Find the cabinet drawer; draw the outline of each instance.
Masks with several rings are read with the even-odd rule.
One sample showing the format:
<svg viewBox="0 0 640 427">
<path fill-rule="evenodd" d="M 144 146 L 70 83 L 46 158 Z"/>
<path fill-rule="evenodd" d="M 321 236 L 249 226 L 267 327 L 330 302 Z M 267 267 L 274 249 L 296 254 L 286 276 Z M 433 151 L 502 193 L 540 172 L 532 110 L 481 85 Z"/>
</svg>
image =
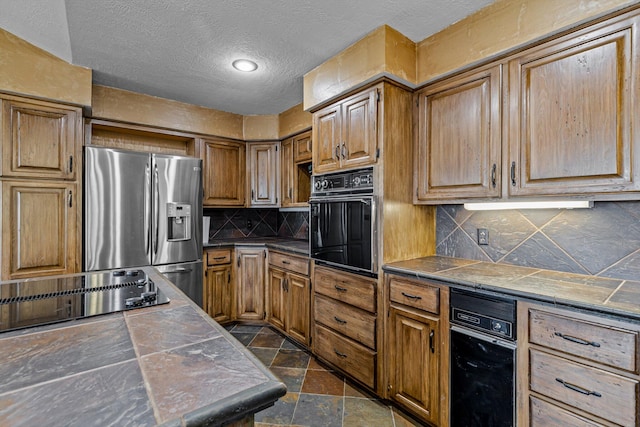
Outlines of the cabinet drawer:
<svg viewBox="0 0 640 427">
<path fill-rule="evenodd" d="M 536 310 L 530 310 L 529 315 L 530 342 L 578 356 L 607 365 L 633 372 L 637 372 L 637 358 L 638 334 L 633 331 L 612 327 L 577 319 Z"/>
<path fill-rule="evenodd" d="M 217 249 L 215 250 L 207 250 L 207 265 L 214 265 L 227 264 L 231 262 L 231 249 Z"/>
<path fill-rule="evenodd" d="M 298 257 L 278 252 L 269 252 L 269 263 L 274 266 L 288 270 L 307 276 L 309 275 L 309 259 L 307 258 Z"/>
<path fill-rule="evenodd" d="M 571 412 L 539 399 L 532 397 L 530 399 L 530 427 L 537 427 L 560 426 L 567 427 L 604 427 L 603 425 L 577 415 Z"/>
<path fill-rule="evenodd" d="M 393 277 L 389 281 L 390 297 L 391 301 L 436 314 L 439 314 L 440 289 L 434 286 L 423 285 Z"/>
<path fill-rule="evenodd" d="M 530 386 L 531 390 L 547 396 L 584 411 L 601 417 L 621 425 L 629 426 L 636 425 L 638 408 L 638 381 L 633 380 L 595 368 L 577 363 L 539 351 L 530 350 Z"/>
<path fill-rule="evenodd" d="M 374 388 L 375 382 L 375 367 L 376 353 L 363 346 L 356 343 L 319 325 L 316 325 L 316 335 L 315 350 L 317 355 L 333 364 L 351 375 L 356 379 L 369 387 Z"/>
<path fill-rule="evenodd" d="M 349 337 L 370 348 L 375 349 L 375 341 L 376 317 L 364 311 L 322 296 L 316 296 L 314 307 L 314 317 L 315 321 L 323 324 Z"/>
<path fill-rule="evenodd" d="M 363 277 L 355 276 L 347 273 L 320 268 L 316 268 L 314 275 L 314 284 L 316 292 L 332 298 L 355 306 L 370 312 L 376 312 L 376 307 L 375 282 Z"/>
</svg>

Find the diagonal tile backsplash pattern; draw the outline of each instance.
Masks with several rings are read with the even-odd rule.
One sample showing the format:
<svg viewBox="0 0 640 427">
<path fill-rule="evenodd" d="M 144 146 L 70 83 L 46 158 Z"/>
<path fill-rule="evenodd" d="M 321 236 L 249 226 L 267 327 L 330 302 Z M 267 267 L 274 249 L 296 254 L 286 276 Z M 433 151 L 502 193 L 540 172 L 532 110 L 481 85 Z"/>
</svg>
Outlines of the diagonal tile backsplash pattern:
<svg viewBox="0 0 640 427">
<path fill-rule="evenodd" d="M 631 280 L 640 280 L 640 202 L 597 202 L 592 209 L 560 210 L 467 211 L 460 205 L 442 205 L 437 207 L 436 252 L 440 255 L 561 271 Z M 477 228 L 486 228 L 489 232 L 489 245 L 477 245 Z"/>
<path fill-rule="evenodd" d="M 309 225 L 309 211 L 280 211 L 276 209 L 204 209 L 203 215 L 210 217 L 209 239 L 231 239 L 257 237 L 276 237 L 299 239 L 308 239 Z"/>
</svg>

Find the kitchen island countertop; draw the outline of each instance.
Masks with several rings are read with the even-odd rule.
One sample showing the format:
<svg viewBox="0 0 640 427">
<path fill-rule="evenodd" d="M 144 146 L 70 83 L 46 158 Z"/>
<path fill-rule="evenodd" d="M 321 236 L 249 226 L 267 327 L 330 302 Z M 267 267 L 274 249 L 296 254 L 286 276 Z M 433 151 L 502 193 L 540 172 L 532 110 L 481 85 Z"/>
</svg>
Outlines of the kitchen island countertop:
<svg viewBox="0 0 640 427">
<path fill-rule="evenodd" d="M 142 268 L 171 301 L 167 304 L 36 327 L 0 333 L 0 426 L 60 425 L 69 426 L 124 426 L 128 425 L 211 426 L 253 418 L 254 413 L 269 406 L 286 393 L 286 386 L 223 328 L 210 318 L 153 268 Z"/>
<path fill-rule="evenodd" d="M 385 272 L 409 275 L 419 278 L 438 280 L 454 286 L 486 290 L 517 297 L 578 308 L 597 311 L 607 314 L 622 316 L 640 321 L 640 281 L 634 281 L 584 275 L 526 267 L 439 256 L 431 256 L 404 261 L 393 262 L 382 266 Z"/>
</svg>

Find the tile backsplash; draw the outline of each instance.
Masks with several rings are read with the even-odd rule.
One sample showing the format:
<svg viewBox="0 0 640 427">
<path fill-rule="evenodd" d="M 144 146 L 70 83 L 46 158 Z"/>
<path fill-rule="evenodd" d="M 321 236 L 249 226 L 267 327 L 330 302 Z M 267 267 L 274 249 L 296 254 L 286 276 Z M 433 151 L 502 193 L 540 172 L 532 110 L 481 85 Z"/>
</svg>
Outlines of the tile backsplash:
<svg viewBox="0 0 640 427">
<path fill-rule="evenodd" d="M 440 255 L 554 270 L 622 279 L 640 280 L 640 202 L 597 202 L 592 209 L 559 210 L 467 211 L 460 205 L 443 205 L 437 207 L 436 253 Z M 477 245 L 477 228 L 486 228 L 489 232 L 489 245 Z"/>
<path fill-rule="evenodd" d="M 276 209 L 204 209 L 203 216 L 210 216 L 209 240 L 218 239 L 230 239 L 252 237 L 276 237 L 299 239 L 308 239 L 309 219 L 309 211 L 280 211 Z"/>
</svg>

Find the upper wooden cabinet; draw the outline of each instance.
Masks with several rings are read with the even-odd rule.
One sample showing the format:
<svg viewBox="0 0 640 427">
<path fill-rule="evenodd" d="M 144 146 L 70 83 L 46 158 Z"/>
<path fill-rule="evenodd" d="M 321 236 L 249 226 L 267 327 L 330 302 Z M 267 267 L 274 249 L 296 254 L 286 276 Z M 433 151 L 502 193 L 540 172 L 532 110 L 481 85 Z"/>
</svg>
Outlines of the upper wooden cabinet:
<svg viewBox="0 0 640 427">
<path fill-rule="evenodd" d="M 363 167 L 375 163 L 377 156 L 377 123 L 379 88 L 376 86 L 342 100 L 317 111 L 313 115 L 313 127 L 312 146 L 313 170 L 315 174 L 320 174 L 350 168 Z"/>
<path fill-rule="evenodd" d="M 245 165 L 246 159 L 245 144 L 240 142 L 209 139 L 202 139 L 200 149 L 203 165 L 203 177 L 204 195 L 203 206 L 208 207 L 243 207 L 245 203 Z"/>
<path fill-rule="evenodd" d="M 311 131 L 307 131 L 300 134 L 284 140 L 281 145 L 281 207 L 308 206 L 311 190 Z"/>
<path fill-rule="evenodd" d="M 428 87 L 416 94 L 419 114 L 416 153 L 416 200 L 424 201 L 456 198 L 499 197 L 501 188 L 499 177 L 501 166 L 501 66 L 497 65 L 489 68 L 459 76 Z"/>
<path fill-rule="evenodd" d="M 248 162 L 247 175 L 249 199 L 248 206 L 273 207 L 278 207 L 280 198 L 280 172 L 279 174 L 280 163 L 279 153 L 280 142 L 268 142 L 264 143 L 248 143 Z"/>
<path fill-rule="evenodd" d="M 632 18 L 577 32 L 572 36 L 538 46 L 509 61 L 509 165 L 509 195 L 519 195 L 606 193 L 640 190 L 640 139 L 637 134 L 638 112 L 634 107 L 640 93 L 638 62 L 638 18 Z"/>
<path fill-rule="evenodd" d="M 77 165 L 81 164 L 82 128 L 82 112 L 80 108 L 46 102 L 6 96 L 1 99 L 2 107 L 2 152 L 1 175 L 7 177 L 45 178 L 71 180 L 76 180 Z"/>
<path fill-rule="evenodd" d="M 416 203 L 451 203 L 479 199 L 558 196 L 588 197 L 595 199 L 637 199 L 640 185 L 640 138 L 636 130 L 640 128 L 640 118 L 634 106 L 640 94 L 638 17 L 628 14 L 597 23 L 561 37 L 535 46 L 507 58 L 431 85 L 418 92 L 418 134 L 416 140 L 416 172 L 414 195 Z"/>
</svg>

